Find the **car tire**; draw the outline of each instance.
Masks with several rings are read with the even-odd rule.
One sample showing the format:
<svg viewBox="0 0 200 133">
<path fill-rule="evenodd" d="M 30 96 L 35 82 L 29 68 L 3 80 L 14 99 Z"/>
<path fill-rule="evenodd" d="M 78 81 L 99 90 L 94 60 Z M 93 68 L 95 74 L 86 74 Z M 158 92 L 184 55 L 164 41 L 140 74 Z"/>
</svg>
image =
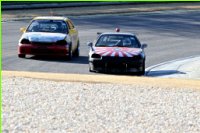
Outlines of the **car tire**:
<svg viewBox="0 0 200 133">
<path fill-rule="evenodd" d="M 75 51 L 74 52 L 73 56 L 75 57 L 79 57 L 79 52 L 80 54 L 79 49 L 79 45 L 80 47 L 79 40 L 77 46 L 77 47 Z"/>
<path fill-rule="evenodd" d="M 89 72 L 93 72 L 91 68 L 90 62 L 89 64 Z"/>
<path fill-rule="evenodd" d="M 25 58 L 25 54 L 18 54 L 18 57 L 21 58 Z"/>
<path fill-rule="evenodd" d="M 89 72 L 93 72 L 90 67 L 89 65 Z"/>
<path fill-rule="evenodd" d="M 138 72 L 138 76 L 139 74 L 140 76 L 145 74 L 145 62 L 143 62 L 142 69 L 142 70 Z"/>
<path fill-rule="evenodd" d="M 72 59 L 72 47 L 70 43 L 69 48 L 69 53 L 67 59 L 70 60 Z"/>
<path fill-rule="evenodd" d="M 95 72 L 95 70 L 92 70 L 91 65 L 91 63 L 89 63 L 89 72 Z"/>
</svg>

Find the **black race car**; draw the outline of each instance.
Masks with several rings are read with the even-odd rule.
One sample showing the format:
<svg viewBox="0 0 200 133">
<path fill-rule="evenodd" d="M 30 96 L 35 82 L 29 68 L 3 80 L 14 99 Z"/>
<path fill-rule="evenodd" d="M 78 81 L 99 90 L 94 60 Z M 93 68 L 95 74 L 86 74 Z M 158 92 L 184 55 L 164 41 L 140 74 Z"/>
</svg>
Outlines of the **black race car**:
<svg viewBox="0 0 200 133">
<path fill-rule="evenodd" d="M 148 46 L 145 44 L 141 45 L 139 41 L 135 35 L 131 33 L 112 32 L 114 33 L 98 33 L 99 35 L 97 40 L 96 43 L 88 42 L 88 46 L 90 46 L 89 57 L 89 71 L 94 72 L 92 71 L 99 72 L 136 72 L 141 75 L 145 75 L 145 57 L 144 48 Z"/>
</svg>

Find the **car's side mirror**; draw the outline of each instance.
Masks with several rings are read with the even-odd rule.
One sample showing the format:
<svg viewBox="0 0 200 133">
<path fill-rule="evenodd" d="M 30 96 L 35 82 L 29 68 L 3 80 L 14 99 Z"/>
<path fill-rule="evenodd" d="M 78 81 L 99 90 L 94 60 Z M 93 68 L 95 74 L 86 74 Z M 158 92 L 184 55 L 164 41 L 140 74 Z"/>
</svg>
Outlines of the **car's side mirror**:
<svg viewBox="0 0 200 133">
<path fill-rule="evenodd" d="M 141 49 L 147 48 L 148 45 L 146 44 L 142 44 L 141 48 L 143 48 Z"/>
<path fill-rule="evenodd" d="M 22 27 L 21 29 L 20 27 L 20 32 L 24 33 L 26 31 L 26 27 Z"/>
<path fill-rule="evenodd" d="M 88 42 L 87 44 L 90 48 L 91 46 L 92 48 L 93 44 L 92 42 Z"/>
<path fill-rule="evenodd" d="M 93 44 L 92 42 L 88 42 L 87 45 L 92 49 L 90 50 L 94 51 L 94 49 L 93 46 L 92 48 Z"/>
</svg>

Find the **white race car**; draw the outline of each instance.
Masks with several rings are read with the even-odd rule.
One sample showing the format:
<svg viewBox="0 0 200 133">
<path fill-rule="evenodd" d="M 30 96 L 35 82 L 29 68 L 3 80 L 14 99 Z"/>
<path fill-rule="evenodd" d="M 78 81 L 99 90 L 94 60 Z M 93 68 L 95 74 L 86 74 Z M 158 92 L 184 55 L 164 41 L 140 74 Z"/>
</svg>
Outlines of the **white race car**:
<svg viewBox="0 0 200 133">
<path fill-rule="evenodd" d="M 46 55 L 63 56 L 67 56 L 69 60 L 73 56 L 79 56 L 79 41 L 78 32 L 77 30 L 70 19 L 65 17 L 53 17 L 49 16 L 51 17 L 37 17 L 33 19 L 27 28 L 20 28 L 23 33 L 23 34 L 19 41 L 18 48 L 18 57 L 23 58 L 27 55 Z"/>
</svg>

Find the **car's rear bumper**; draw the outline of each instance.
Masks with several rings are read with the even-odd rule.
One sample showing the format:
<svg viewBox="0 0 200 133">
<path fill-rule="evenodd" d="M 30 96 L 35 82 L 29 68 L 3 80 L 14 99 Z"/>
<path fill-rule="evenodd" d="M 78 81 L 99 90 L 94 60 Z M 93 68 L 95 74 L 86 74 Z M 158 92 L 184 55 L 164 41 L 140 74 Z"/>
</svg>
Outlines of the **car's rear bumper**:
<svg viewBox="0 0 200 133">
<path fill-rule="evenodd" d="M 144 59 L 136 60 L 118 59 L 120 60 L 112 59 L 114 60 L 108 59 L 103 59 L 99 60 L 89 60 L 89 63 L 91 71 L 100 71 L 117 72 L 138 72 L 143 71 L 143 70 L 145 66 L 145 61 Z"/>
<path fill-rule="evenodd" d="M 22 45 L 18 46 L 18 54 L 37 55 L 50 55 L 65 56 L 69 54 L 69 48 L 65 46 L 54 45 L 46 46 L 40 46 L 28 44 L 29 45 Z"/>
</svg>

